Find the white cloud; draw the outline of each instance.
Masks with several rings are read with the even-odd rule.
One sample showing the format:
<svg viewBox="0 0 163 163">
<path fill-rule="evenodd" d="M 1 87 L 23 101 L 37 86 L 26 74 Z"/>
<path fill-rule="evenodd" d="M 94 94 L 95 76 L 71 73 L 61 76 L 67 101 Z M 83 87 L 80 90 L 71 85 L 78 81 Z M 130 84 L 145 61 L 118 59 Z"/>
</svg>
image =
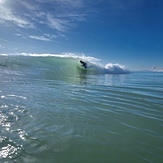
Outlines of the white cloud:
<svg viewBox="0 0 163 163">
<path fill-rule="evenodd" d="M 0 23 L 8 22 L 22 28 L 29 28 L 40 27 L 40 25 L 44 25 L 56 30 L 57 31 L 61 32 L 65 32 L 69 29 L 72 29 L 77 23 L 82 21 L 86 21 L 90 13 L 96 12 L 95 6 L 99 3 L 101 3 L 106 2 L 105 0 L 97 0 L 93 1 L 83 0 L 36 0 L 30 1 L 24 0 L 18 1 L 20 0 L 14 0 L 10 6 L 5 3 L 5 1 L 1 1 L 4 3 L 1 3 L 0 8 Z M 134 0 L 131 2 L 126 1 L 128 0 L 107 0 L 106 4 L 108 4 L 107 9 L 108 12 L 105 14 L 114 14 L 121 13 L 124 9 L 129 8 L 140 2 L 138 2 Z M 93 8 L 95 9 L 91 11 L 92 7 Z"/>
<path fill-rule="evenodd" d="M 49 13 L 47 16 L 47 20 L 48 24 L 50 27 L 62 32 L 66 31 L 68 29 L 69 23 L 67 20 L 55 18 L 51 15 Z"/>
<path fill-rule="evenodd" d="M 51 40 L 57 36 L 54 35 L 45 34 L 41 36 L 37 36 L 33 35 L 28 36 L 29 38 L 38 40 L 43 41 L 53 41 Z"/>
<path fill-rule="evenodd" d="M 0 5 L 0 18 L 3 23 L 5 22 L 9 22 L 14 24 L 20 27 L 25 28 L 34 28 L 34 27 L 33 23 L 30 22 L 24 18 L 22 18 L 18 16 L 14 15 L 15 14 L 11 11 L 12 10 L 6 7 L 7 6 Z"/>
<path fill-rule="evenodd" d="M 29 38 L 30 38 L 43 41 L 52 41 L 50 39 L 43 36 L 29 36 Z"/>
<path fill-rule="evenodd" d="M 74 24 L 81 21 L 85 21 L 86 16 L 88 16 L 85 12 L 84 10 L 80 10 L 83 8 L 85 0 L 45 0 L 35 0 L 35 4 L 28 3 L 27 1 L 21 1 L 21 3 L 29 12 L 28 18 L 29 18 L 37 24 L 42 24 L 47 26 L 60 32 L 65 32 L 69 29 L 71 29 L 75 26 Z M 48 9 L 44 9 L 45 7 L 46 5 Z"/>
<path fill-rule="evenodd" d="M 19 1 L 18 0 L 14 0 L 14 2 L 10 6 L 4 3 L 0 6 L 0 23 L 9 22 L 7 23 L 13 24 L 19 27 L 24 28 L 31 28 L 38 27 L 41 25 L 45 25 L 54 29 L 56 29 L 56 31 L 63 32 L 67 31 L 69 29 L 73 28 L 76 23 L 80 21 L 85 21 L 85 18 L 87 15 L 84 10 L 81 11 L 84 5 L 85 0 L 45 0 L 35 0 L 30 2 L 28 1 L 23 0 Z M 47 8 L 44 7 L 46 6 Z"/>
<path fill-rule="evenodd" d="M 58 36 L 64 35 L 66 32 L 72 29 L 77 26 L 78 22 L 86 21 L 88 16 L 88 11 L 83 9 L 90 3 L 85 0 L 38 0 L 28 1 L 24 0 L 18 1 L 20 0 L 15 0 L 10 2 L 12 4 L 6 3 L 4 2 L 0 7 L 0 24 L 14 25 L 15 26 L 26 29 L 33 28 L 37 29 L 40 33 L 40 31 L 44 33 L 44 29 L 51 28 L 49 31 L 53 30 L 56 35 L 56 32 Z M 30 38 L 35 39 L 47 41 L 51 40 L 52 39 L 44 36 L 46 35 L 39 37 L 41 36 L 34 36 L 32 34 Z M 26 37 L 26 34 L 23 35 Z M 90 2 L 93 3 L 95 2 Z"/>
</svg>

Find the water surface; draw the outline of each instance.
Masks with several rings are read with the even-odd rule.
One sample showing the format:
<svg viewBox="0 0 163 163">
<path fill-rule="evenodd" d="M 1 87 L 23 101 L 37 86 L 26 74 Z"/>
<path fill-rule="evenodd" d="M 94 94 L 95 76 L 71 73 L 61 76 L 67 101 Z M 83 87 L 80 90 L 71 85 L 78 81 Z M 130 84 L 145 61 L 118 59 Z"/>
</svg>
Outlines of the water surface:
<svg viewBox="0 0 163 163">
<path fill-rule="evenodd" d="M 62 59 L 45 57 L 38 58 L 17 56 L 13 57 L 9 56 L 1 56 L 0 73 L 0 162 L 8 162 L 25 163 L 34 162 L 42 163 L 46 162 L 69 163 L 106 163 L 110 162 L 117 163 L 123 162 L 142 163 L 162 163 L 163 155 L 163 73 L 151 72 L 135 72 L 124 74 L 89 73 L 79 71 L 75 68 L 77 64 L 76 60 L 69 59 L 63 61 Z"/>
</svg>

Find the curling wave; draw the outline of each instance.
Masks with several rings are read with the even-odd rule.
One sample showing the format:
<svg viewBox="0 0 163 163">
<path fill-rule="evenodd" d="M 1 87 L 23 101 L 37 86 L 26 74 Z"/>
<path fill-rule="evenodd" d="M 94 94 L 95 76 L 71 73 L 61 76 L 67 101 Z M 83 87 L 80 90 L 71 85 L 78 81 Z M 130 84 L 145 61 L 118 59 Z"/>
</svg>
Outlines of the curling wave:
<svg viewBox="0 0 163 163">
<path fill-rule="evenodd" d="M 42 54 L 26 53 L 22 53 L 20 54 L 1 54 L 0 67 L 8 67 L 14 69 L 31 68 L 33 72 L 40 71 L 48 71 L 52 72 L 56 75 L 65 75 L 63 76 L 78 74 L 78 73 L 95 74 L 122 74 L 129 73 L 129 70 L 126 69 L 125 66 L 119 64 L 115 64 L 109 63 L 108 64 L 104 66 L 100 64 L 99 63 L 100 60 L 94 57 L 87 56 L 83 55 L 77 55 L 72 53 L 54 54 Z M 80 62 L 81 60 L 87 63 L 87 69 L 83 68 Z"/>
</svg>

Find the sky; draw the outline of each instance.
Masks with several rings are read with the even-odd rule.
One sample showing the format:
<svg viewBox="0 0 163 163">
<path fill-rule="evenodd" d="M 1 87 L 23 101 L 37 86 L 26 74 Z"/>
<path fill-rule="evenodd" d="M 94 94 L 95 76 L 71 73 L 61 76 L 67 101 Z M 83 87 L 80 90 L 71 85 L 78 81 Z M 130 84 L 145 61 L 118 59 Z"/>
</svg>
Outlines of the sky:
<svg viewBox="0 0 163 163">
<path fill-rule="evenodd" d="M 152 67 L 163 68 L 163 0 L 0 0 L 0 53 L 10 54 L 25 53 L 72 53 L 100 58 L 105 63 L 119 63 L 125 65 L 127 68 L 135 70 L 148 69 Z"/>
</svg>

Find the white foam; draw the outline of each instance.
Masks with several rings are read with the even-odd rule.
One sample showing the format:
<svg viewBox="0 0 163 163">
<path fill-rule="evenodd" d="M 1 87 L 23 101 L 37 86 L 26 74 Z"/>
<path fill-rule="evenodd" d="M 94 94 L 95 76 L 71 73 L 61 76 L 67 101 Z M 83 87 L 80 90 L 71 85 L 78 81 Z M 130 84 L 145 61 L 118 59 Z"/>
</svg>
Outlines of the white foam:
<svg viewBox="0 0 163 163">
<path fill-rule="evenodd" d="M 126 66 L 116 63 L 117 64 L 109 63 L 107 65 L 106 63 L 105 70 L 109 73 L 115 73 L 119 74 L 120 73 L 129 73 L 129 70 L 124 67 Z"/>
<path fill-rule="evenodd" d="M 100 60 L 94 57 L 86 56 L 83 54 L 68 53 L 63 53 L 59 54 L 55 53 L 19 53 L 21 54 L 16 54 L 14 55 L 27 56 L 42 57 L 48 57 L 52 56 L 53 57 L 68 58 L 80 59 L 84 59 L 88 61 L 91 60 L 98 61 Z"/>
</svg>

